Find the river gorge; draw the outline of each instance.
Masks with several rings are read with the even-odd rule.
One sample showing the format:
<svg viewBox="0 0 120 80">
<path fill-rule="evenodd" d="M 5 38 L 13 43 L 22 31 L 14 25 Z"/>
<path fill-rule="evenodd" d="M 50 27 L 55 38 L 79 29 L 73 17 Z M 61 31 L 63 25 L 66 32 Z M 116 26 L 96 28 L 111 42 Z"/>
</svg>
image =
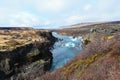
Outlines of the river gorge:
<svg viewBox="0 0 120 80">
<path fill-rule="evenodd" d="M 55 32 L 53 32 L 52 35 L 57 38 L 58 38 L 58 42 L 57 40 L 53 46 L 53 49 L 51 50 L 53 57 L 53 61 L 51 69 L 51 71 L 53 71 L 60 67 L 61 67 L 65 64 L 71 59 L 77 55 L 82 49 L 82 37 L 81 36 L 77 37 L 71 36 L 60 35 Z"/>
</svg>

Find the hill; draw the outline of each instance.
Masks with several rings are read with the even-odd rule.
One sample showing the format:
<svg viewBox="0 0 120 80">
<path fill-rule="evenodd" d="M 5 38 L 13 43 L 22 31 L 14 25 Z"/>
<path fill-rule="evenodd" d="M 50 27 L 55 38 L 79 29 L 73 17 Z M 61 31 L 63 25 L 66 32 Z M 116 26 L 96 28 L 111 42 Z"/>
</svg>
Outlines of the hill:
<svg viewBox="0 0 120 80">
<path fill-rule="evenodd" d="M 71 60 L 64 66 L 61 68 L 60 68 L 54 72 L 49 72 L 42 76 L 36 79 L 37 80 L 119 80 L 120 78 L 120 41 L 120 22 L 118 21 L 114 22 L 111 22 L 95 24 L 84 26 L 76 25 L 77 27 L 65 28 L 66 29 L 56 30 L 59 34 L 67 35 L 80 36 L 84 37 L 83 38 L 83 42 L 84 48 L 82 52 L 81 52 L 75 57 Z M 77 26 L 81 26 L 79 27 Z"/>
</svg>

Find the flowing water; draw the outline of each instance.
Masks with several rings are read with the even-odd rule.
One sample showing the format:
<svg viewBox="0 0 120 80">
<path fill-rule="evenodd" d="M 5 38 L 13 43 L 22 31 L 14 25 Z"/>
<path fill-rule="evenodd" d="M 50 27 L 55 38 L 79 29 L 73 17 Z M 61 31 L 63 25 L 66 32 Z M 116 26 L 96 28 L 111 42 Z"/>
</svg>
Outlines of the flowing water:
<svg viewBox="0 0 120 80">
<path fill-rule="evenodd" d="M 72 59 L 74 57 L 79 53 L 80 53 L 80 52 L 82 49 L 82 37 L 81 36 L 79 37 L 68 36 L 60 35 L 55 32 L 51 33 L 53 34 L 53 36 L 61 40 L 57 41 L 57 43 L 56 41 L 53 47 L 53 51 L 52 49 L 51 51 L 53 55 L 53 63 L 51 69 L 53 71 L 60 67 L 61 67 L 65 64 L 66 64 L 68 60 Z"/>
</svg>

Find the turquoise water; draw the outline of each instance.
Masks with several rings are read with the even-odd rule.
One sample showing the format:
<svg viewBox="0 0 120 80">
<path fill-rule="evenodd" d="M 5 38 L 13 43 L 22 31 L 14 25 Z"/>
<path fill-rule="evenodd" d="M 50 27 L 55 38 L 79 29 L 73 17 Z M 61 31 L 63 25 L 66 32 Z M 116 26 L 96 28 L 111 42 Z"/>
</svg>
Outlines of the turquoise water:
<svg viewBox="0 0 120 80">
<path fill-rule="evenodd" d="M 60 35 L 54 32 L 53 33 L 52 32 L 53 36 L 59 39 L 62 39 L 58 41 L 54 44 L 53 48 L 54 47 L 52 51 L 51 51 L 53 55 L 53 63 L 51 69 L 53 71 L 60 67 L 61 67 L 65 64 L 66 64 L 68 60 L 72 59 L 74 57 L 79 53 L 80 53 L 80 52 L 82 49 L 82 37 L 81 36 L 79 37 L 66 36 Z"/>
</svg>

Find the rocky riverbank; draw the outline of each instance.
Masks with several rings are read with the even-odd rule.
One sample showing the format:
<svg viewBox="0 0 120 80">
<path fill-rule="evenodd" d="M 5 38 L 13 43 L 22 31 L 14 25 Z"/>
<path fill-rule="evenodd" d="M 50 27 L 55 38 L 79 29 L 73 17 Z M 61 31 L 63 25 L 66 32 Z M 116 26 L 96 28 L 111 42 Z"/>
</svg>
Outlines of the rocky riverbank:
<svg viewBox="0 0 120 80">
<path fill-rule="evenodd" d="M 51 54 L 50 49 L 54 43 L 56 39 L 52 36 L 52 32 L 47 30 L 43 30 L 25 29 L 15 29 L 14 31 L 13 27 L 11 31 L 11 29 L 0 29 L 0 80 L 32 80 L 39 76 L 43 75 L 45 72 L 46 71 L 50 69 L 52 62 L 52 52 Z"/>
<path fill-rule="evenodd" d="M 83 38 L 83 42 L 85 45 L 84 49 L 64 66 L 55 71 L 56 72 L 48 73 L 46 74 L 41 77 L 37 78 L 36 80 L 73 80 L 119 80 L 120 78 L 120 41 L 120 21 L 116 21 L 118 22 L 110 22 L 91 25 L 84 26 L 78 25 L 73 25 L 77 27 L 72 27 L 59 30 L 54 30 L 60 34 L 67 35 L 73 35 L 74 37 L 78 36 L 82 36 Z"/>
<path fill-rule="evenodd" d="M 101 39 L 99 38 L 106 39 L 108 37 L 118 34 L 119 34 L 120 30 L 120 21 L 116 21 L 112 22 L 106 22 L 93 24 L 91 23 L 90 25 L 90 23 L 84 26 L 79 25 L 81 24 L 74 25 L 74 27 L 71 26 L 71 27 L 58 30 L 54 30 L 60 34 L 65 35 L 67 35 L 70 36 L 68 35 L 76 37 L 77 36 L 82 36 L 83 38 L 83 42 L 86 44 L 97 39 Z"/>
</svg>

